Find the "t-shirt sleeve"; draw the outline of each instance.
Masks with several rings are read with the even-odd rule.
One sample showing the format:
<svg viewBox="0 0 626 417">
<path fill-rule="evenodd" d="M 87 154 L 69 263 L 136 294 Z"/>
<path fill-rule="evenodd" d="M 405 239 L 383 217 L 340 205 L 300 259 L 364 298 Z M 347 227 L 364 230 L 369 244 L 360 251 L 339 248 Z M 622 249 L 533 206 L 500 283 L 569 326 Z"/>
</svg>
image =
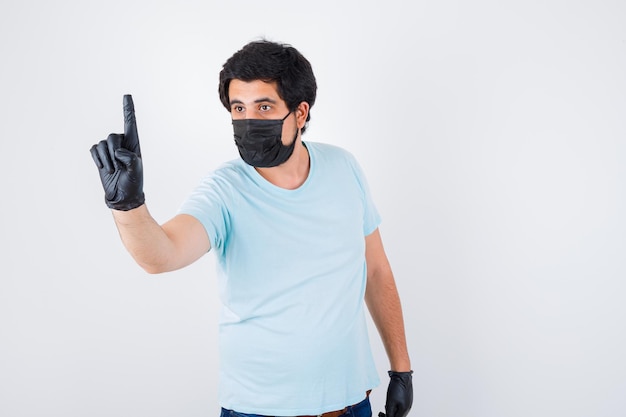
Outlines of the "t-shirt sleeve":
<svg viewBox="0 0 626 417">
<path fill-rule="evenodd" d="M 204 178 L 181 205 L 178 210 L 178 214 L 187 214 L 192 216 L 199 220 L 204 227 L 206 231 L 213 249 L 220 252 L 223 250 L 225 240 L 228 233 L 230 221 L 228 206 L 229 194 L 228 187 L 224 182 L 220 181 L 219 176 L 211 174 Z"/>
<path fill-rule="evenodd" d="M 363 223 L 363 231 L 365 236 L 367 236 L 373 232 L 374 232 L 381 222 L 381 217 L 374 203 L 365 174 L 357 161 L 351 154 L 349 160 L 359 186 L 361 191 L 364 208 Z"/>
</svg>

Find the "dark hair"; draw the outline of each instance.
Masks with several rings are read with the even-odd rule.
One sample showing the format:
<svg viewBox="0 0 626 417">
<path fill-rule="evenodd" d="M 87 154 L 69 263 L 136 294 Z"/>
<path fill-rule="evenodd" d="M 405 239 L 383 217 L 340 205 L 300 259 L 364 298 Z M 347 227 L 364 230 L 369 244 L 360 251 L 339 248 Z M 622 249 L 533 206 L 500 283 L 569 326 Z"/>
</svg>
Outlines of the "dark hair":
<svg viewBox="0 0 626 417">
<path fill-rule="evenodd" d="M 315 78 L 309 61 L 298 51 L 290 45 L 277 43 L 267 40 L 251 41 L 226 61 L 219 75 L 219 92 L 220 100 L 227 110 L 231 111 L 228 92 L 230 82 L 233 78 L 245 81 L 261 80 L 267 82 L 276 82 L 278 95 L 286 104 L 290 111 L 295 110 L 300 103 L 304 101 L 308 103 L 310 108 L 314 105 L 317 87 Z M 305 125 L 302 129 L 303 134 L 310 119 L 310 110 Z"/>
</svg>

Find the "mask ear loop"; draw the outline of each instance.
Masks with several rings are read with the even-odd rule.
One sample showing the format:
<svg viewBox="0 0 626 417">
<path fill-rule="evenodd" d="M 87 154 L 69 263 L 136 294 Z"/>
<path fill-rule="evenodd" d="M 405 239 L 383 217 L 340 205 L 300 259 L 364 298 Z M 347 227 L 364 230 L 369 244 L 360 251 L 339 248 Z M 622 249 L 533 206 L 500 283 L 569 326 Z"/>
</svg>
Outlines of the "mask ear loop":
<svg viewBox="0 0 626 417">
<path fill-rule="evenodd" d="M 300 130 L 301 129 L 297 127 L 297 119 L 296 121 L 296 129 L 294 137 L 292 141 L 293 144 L 297 139 L 298 135 L 298 134 Z M 289 115 L 293 113 L 293 111 L 289 111 L 289 112 L 285 117 L 280 120 L 283 122 L 284 122 Z"/>
</svg>

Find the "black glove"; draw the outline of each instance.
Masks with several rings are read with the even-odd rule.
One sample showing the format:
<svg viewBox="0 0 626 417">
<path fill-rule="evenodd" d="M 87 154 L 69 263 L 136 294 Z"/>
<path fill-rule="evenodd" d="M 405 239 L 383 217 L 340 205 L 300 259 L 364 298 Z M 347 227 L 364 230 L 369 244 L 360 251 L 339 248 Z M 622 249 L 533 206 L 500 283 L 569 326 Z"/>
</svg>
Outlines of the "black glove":
<svg viewBox="0 0 626 417">
<path fill-rule="evenodd" d="M 92 157 L 99 170 L 101 180 L 105 193 L 105 202 L 109 208 L 117 210 L 127 211 L 143 205 L 145 201 L 143 190 L 143 175 L 141 155 L 136 123 L 133 100 L 131 95 L 125 95 L 123 99 L 124 117 L 124 134 L 110 134 L 107 139 L 101 141 L 90 149 Z"/>
<path fill-rule="evenodd" d="M 403 372 L 388 371 L 390 378 L 387 394 L 385 407 L 386 415 L 388 417 L 406 417 L 412 406 L 413 398 L 412 375 L 413 371 Z"/>
</svg>

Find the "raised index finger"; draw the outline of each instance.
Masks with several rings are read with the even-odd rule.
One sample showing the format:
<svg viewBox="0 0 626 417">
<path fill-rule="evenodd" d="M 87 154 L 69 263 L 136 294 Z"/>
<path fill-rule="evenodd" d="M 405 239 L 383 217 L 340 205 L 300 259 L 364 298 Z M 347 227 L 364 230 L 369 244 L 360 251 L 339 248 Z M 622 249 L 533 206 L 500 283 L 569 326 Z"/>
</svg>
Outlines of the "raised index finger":
<svg viewBox="0 0 626 417">
<path fill-rule="evenodd" d="M 139 156 L 141 156 L 140 148 L 135 115 L 133 99 L 131 95 L 124 95 L 123 99 L 124 119 L 124 140 L 122 146 L 127 149 L 135 153 Z"/>
</svg>

